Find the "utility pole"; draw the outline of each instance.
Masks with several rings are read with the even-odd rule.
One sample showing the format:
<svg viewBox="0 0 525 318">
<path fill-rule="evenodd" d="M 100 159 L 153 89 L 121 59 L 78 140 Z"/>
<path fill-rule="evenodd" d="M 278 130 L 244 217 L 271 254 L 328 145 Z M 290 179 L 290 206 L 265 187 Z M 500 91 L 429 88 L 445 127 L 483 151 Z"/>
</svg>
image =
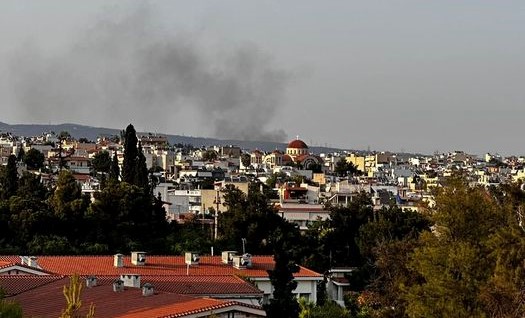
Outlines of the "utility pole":
<svg viewBox="0 0 525 318">
<path fill-rule="evenodd" d="M 214 240 L 217 240 L 218 236 L 218 223 L 219 205 L 221 204 L 220 193 L 220 185 L 215 184 L 216 196 L 215 201 L 214 199 L 214 204 L 216 204 L 216 209 L 214 219 Z"/>
</svg>

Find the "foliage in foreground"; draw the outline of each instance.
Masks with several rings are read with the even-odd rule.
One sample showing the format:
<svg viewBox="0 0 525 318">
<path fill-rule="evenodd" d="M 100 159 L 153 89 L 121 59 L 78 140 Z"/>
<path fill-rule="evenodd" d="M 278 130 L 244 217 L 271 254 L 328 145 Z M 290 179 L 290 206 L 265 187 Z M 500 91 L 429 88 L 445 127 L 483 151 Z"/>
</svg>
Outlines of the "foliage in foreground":
<svg viewBox="0 0 525 318">
<path fill-rule="evenodd" d="M 83 316 L 80 313 L 82 309 L 81 293 L 82 291 L 83 285 L 80 280 L 79 275 L 76 274 L 70 277 L 70 282 L 69 286 L 64 286 L 63 291 L 64 296 L 66 300 L 66 306 L 63 310 L 61 314 L 60 318 L 79 318 Z M 87 318 L 93 318 L 95 315 L 95 304 L 90 304 L 89 308 L 85 316 Z"/>
</svg>

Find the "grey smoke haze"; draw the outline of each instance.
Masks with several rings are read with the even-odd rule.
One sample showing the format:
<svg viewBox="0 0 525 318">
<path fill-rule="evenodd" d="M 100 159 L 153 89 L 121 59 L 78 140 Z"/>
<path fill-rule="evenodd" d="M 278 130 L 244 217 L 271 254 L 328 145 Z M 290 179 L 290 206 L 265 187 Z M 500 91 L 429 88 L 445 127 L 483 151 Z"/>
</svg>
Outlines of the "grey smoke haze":
<svg viewBox="0 0 525 318">
<path fill-rule="evenodd" d="M 283 130 L 272 131 L 266 128 L 266 124 L 274 118 L 285 96 L 285 90 L 289 77 L 288 73 L 275 67 L 270 57 L 253 45 L 234 48 L 222 48 L 217 52 L 210 52 L 208 47 L 199 41 L 199 35 L 191 32 L 172 32 L 156 23 L 155 14 L 148 6 L 143 5 L 125 14 L 106 13 L 90 26 L 80 30 L 67 46 L 57 51 L 42 51 L 35 42 L 29 41 L 17 48 L 11 57 L 8 72 L 15 104 L 30 122 L 55 122 L 73 118 L 77 122 L 99 125 L 110 125 L 116 122 L 155 122 L 159 131 L 164 131 L 181 121 L 196 120 L 195 125 L 203 125 L 218 137 L 251 140 L 283 141 L 287 137 Z"/>
</svg>

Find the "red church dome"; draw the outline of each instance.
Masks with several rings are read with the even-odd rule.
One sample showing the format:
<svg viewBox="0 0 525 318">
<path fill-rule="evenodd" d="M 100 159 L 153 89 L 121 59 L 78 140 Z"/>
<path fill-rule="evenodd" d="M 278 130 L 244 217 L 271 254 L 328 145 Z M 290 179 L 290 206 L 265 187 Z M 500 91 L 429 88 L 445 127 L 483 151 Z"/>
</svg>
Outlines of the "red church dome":
<svg viewBox="0 0 525 318">
<path fill-rule="evenodd" d="M 302 140 L 298 139 L 292 141 L 288 144 L 287 148 L 304 149 L 308 149 L 308 146 Z"/>
</svg>

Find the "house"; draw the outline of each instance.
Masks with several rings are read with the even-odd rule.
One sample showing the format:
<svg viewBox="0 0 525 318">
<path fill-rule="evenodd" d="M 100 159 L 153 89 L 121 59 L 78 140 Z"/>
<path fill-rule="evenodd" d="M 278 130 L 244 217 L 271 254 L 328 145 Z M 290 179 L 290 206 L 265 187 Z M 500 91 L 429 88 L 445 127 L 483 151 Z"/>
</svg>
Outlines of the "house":
<svg viewBox="0 0 525 318">
<path fill-rule="evenodd" d="M 87 157 L 77 156 L 71 156 L 64 159 L 65 162 L 70 171 L 75 174 L 89 174 L 91 170 L 91 161 Z"/>
<path fill-rule="evenodd" d="M 333 268 L 329 270 L 327 280 L 326 289 L 328 297 L 339 305 L 345 308 L 344 297 L 345 293 L 349 290 L 350 285 L 348 277 L 352 275 L 356 268 L 350 267 L 345 268 L 341 267 L 342 268 Z"/>
<path fill-rule="evenodd" d="M 143 252 L 132 252 L 130 256 L 125 256 L 121 254 L 102 256 L 53 256 L 21 257 L 10 255 L 0 257 L 0 285 L 6 276 L 11 277 L 17 275 L 46 276 L 58 275 L 67 276 L 78 274 L 85 277 L 89 276 L 116 279 L 124 275 L 136 277 L 138 284 L 148 282 L 158 286 L 160 291 L 181 293 L 181 290 L 187 290 L 186 294 L 230 300 L 234 299 L 242 303 L 251 304 L 265 303 L 272 297 L 273 287 L 270 281 L 268 270 L 273 269 L 274 263 L 273 256 L 249 256 L 249 262 L 244 263 L 244 257 L 236 255 L 232 252 L 226 256 L 199 256 L 194 253 L 188 253 L 184 256 L 159 256 L 147 255 Z M 294 291 L 297 295 L 315 302 L 317 298 L 317 284 L 324 279 L 321 274 L 300 266 L 299 271 L 293 275 L 298 284 Z M 188 255 L 192 257 L 188 262 Z M 246 284 L 252 284 L 252 288 Z"/>
<path fill-rule="evenodd" d="M 226 300 L 204 297 L 197 297 L 161 290 L 156 283 L 147 283 L 138 288 L 130 287 L 115 288 L 116 281 L 114 277 L 105 277 L 83 276 L 82 280 L 86 281 L 81 294 L 82 308 L 81 312 L 84 316 L 91 304 L 95 304 L 95 317 L 113 317 L 128 318 L 151 317 L 208 317 L 212 315 L 223 318 L 230 317 L 266 317 L 265 311 L 258 305 L 251 305 L 233 300 Z M 23 276 L 1 277 L 0 281 L 6 292 L 7 299 L 17 301 L 22 307 L 25 315 L 32 317 L 59 317 L 65 305 L 63 290 L 64 286 L 69 285 L 69 276 L 52 275 L 43 277 L 39 276 Z"/>
<path fill-rule="evenodd" d="M 329 218 L 330 212 L 329 210 L 326 210 L 322 204 L 311 204 L 291 203 L 283 202 L 278 205 L 278 214 L 288 221 L 298 224 L 300 230 L 305 232 L 308 228 L 308 225 L 313 222 L 319 220 L 325 220 Z"/>
</svg>

